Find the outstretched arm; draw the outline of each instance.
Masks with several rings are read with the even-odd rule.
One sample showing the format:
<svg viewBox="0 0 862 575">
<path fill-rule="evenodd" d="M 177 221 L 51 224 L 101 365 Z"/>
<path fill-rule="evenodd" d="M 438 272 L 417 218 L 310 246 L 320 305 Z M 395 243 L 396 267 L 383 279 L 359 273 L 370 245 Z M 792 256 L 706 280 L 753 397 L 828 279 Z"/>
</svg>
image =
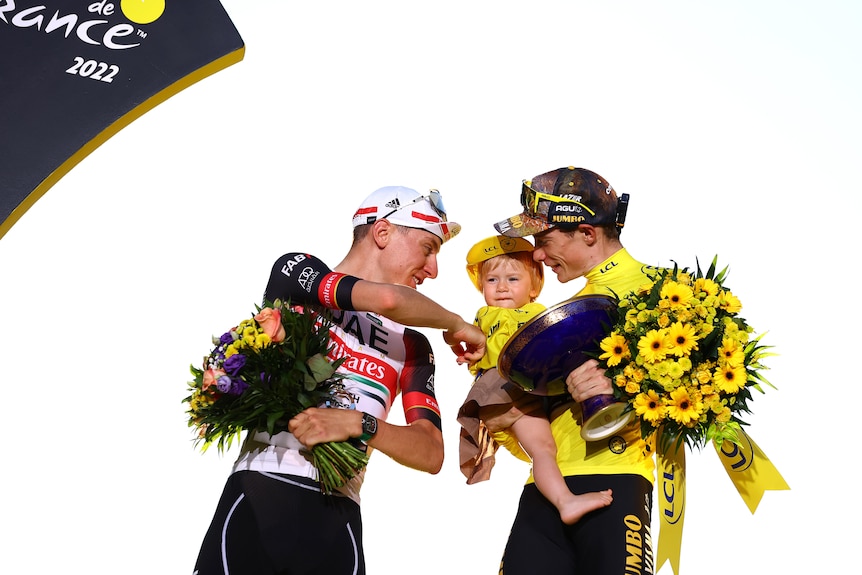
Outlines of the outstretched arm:
<svg viewBox="0 0 862 575">
<path fill-rule="evenodd" d="M 485 335 L 472 324 L 413 289 L 405 286 L 374 282 L 332 271 L 320 260 L 308 254 L 289 253 L 282 256 L 274 263 L 264 295 L 265 299 L 272 301 L 276 299 L 289 300 L 295 303 L 316 303 L 330 308 L 374 312 L 407 326 L 435 328 L 445 330 L 444 339 L 459 359 L 469 362 L 478 361 L 485 353 Z"/>
<path fill-rule="evenodd" d="M 459 359 L 474 362 L 482 358 L 485 352 L 486 336 L 482 331 L 471 323 L 466 322 L 462 317 L 448 310 L 422 294 L 410 288 L 403 286 L 359 280 L 353 288 L 352 299 L 354 308 L 377 313 L 404 325 L 440 329 L 444 330 L 444 339 Z"/>
</svg>

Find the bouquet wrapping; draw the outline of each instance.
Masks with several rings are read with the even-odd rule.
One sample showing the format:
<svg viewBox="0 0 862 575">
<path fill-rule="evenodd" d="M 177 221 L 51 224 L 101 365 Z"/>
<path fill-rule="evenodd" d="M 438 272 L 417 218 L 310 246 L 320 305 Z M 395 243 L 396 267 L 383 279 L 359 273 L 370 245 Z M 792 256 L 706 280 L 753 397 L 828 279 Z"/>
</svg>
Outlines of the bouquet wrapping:
<svg viewBox="0 0 862 575">
<path fill-rule="evenodd" d="M 187 404 L 188 425 L 197 431 L 195 442 L 204 451 L 214 443 L 221 452 L 238 439 L 242 431 L 266 432 L 271 436 L 287 430 L 288 420 L 309 407 L 352 408 L 356 400 L 345 388 L 342 380 L 345 376 L 335 372 L 342 360 L 331 362 L 327 359 L 330 323 L 325 314 L 308 308 L 293 307 L 279 300 L 256 307 L 256 313 L 213 340 L 214 349 L 204 357 L 201 368 L 190 366 L 194 381 L 189 382 L 190 394 L 182 402 Z M 349 441 L 317 444 L 304 452 L 318 471 L 321 492 L 329 493 L 345 484 L 365 467 L 368 460 L 365 452 Z"/>
</svg>

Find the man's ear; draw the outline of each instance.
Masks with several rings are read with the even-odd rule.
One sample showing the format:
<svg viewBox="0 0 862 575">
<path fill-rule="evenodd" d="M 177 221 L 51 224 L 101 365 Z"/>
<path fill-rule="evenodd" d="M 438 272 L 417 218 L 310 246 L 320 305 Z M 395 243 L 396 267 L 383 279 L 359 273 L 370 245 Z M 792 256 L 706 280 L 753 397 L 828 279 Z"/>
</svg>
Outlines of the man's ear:
<svg viewBox="0 0 862 575">
<path fill-rule="evenodd" d="M 381 249 L 385 247 L 391 240 L 392 236 L 395 232 L 393 224 L 385 219 L 380 219 L 372 224 L 371 233 L 377 247 Z"/>
<path fill-rule="evenodd" d="M 578 230 L 578 232 L 583 238 L 584 243 L 588 246 L 593 246 L 597 241 L 597 231 L 595 227 L 591 225 L 587 224 L 580 224 Z"/>
</svg>

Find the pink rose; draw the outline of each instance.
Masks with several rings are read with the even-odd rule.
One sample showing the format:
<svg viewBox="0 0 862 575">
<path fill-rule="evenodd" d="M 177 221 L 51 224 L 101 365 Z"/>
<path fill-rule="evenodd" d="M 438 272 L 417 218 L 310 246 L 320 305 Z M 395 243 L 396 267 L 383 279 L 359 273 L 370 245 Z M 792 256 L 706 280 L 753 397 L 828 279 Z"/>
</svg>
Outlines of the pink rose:
<svg viewBox="0 0 862 575">
<path fill-rule="evenodd" d="M 218 379 L 226 374 L 226 372 L 220 369 L 216 369 L 210 368 L 205 371 L 203 375 L 202 390 L 205 391 L 211 386 L 217 385 Z"/>
<path fill-rule="evenodd" d="M 274 343 L 282 342 L 286 338 L 286 333 L 282 324 L 280 310 L 273 309 L 268 307 L 260 310 L 258 314 L 254 316 L 254 319 L 259 325 L 265 334 L 269 336 Z"/>
</svg>

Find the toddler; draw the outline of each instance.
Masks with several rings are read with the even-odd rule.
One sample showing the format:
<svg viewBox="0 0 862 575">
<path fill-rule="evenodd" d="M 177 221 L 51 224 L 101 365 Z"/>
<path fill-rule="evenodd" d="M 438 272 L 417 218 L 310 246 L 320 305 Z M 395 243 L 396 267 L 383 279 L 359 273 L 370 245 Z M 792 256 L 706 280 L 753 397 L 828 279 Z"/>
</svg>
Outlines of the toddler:
<svg viewBox="0 0 862 575">
<path fill-rule="evenodd" d="M 479 242 L 470 249 L 467 258 L 467 271 L 474 285 L 482 292 L 486 305 L 477 311 L 474 323 L 488 335 L 485 357 L 469 366 L 475 380 L 457 418 L 462 425 L 460 447 L 461 469 L 470 484 L 488 479 L 494 463 L 494 455 L 501 442 L 518 458 L 532 462 L 534 480 L 540 492 L 557 508 L 564 523 L 573 525 L 586 513 L 610 504 L 612 500 L 611 490 L 575 495 L 570 491 L 556 463 L 556 447 L 548 420 L 543 412 L 541 397 L 530 394 L 499 376 L 496 366 L 501 349 L 518 328 L 547 308 L 535 301 L 544 284 L 543 264 L 532 260 L 533 245 L 527 239 L 494 236 Z"/>
</svg>

